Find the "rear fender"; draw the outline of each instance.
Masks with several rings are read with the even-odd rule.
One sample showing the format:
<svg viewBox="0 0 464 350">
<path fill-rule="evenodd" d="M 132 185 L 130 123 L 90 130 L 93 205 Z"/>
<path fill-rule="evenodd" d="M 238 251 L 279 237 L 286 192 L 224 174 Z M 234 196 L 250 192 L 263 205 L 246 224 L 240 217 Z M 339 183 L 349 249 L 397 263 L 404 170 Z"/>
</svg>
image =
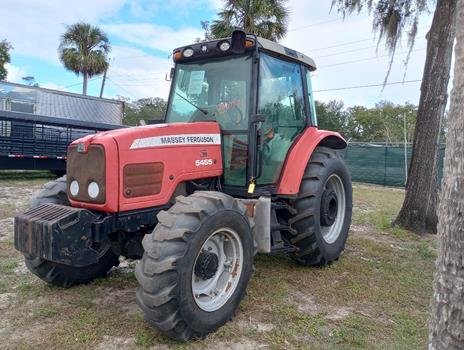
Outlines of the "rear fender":
<svg viewBox="0 0 464 350">
<path fill-rule="evenodd" d="M 281 175 L 277 190 L 277 194 L 282 195 L 296 195 L 298 192 L 306 166 L 308 163 L 310 158 L 316 147 L 321 146 L 337 149 L 346 149 L 347 143 L 339 133 L 325 130 L 320 130 L 315 127 L 308 127 L 296 141 L 290 150 L 287 156 Z"/>
</svg>

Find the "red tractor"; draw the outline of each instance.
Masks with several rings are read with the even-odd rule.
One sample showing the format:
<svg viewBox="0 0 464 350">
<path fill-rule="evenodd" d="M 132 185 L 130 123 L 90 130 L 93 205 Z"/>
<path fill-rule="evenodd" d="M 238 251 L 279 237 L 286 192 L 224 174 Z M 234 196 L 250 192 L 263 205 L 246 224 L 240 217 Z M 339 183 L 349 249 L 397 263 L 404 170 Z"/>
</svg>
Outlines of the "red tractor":
<svg viewBox="0 0 464 350">
<path fill-rule="evenodd" d="M 347 239 L 352 213 L 352 190 L 349 172 L 336 150 L 346 148 L 346 142 L 337 132 L 318 130 L 310 74 L 316 69 L 314 61 L 305 55 L 268 40 L 236 30 L 230 38 L 198 43 L 176 49 L 173 54 L 172 84 L 164 123 L 104 132 L 78 139 L 69 146 L 67 160 L 67 176 L 46 184 L 44 189 L 32 202 L 31 209 L 15 218 L 15 247 L 23 253 L 29 270 L 48 283 L 64 287 L 87 282 L 104 275 L 118 263 L 119 256 L 141 259 L 136 268 L 136 277 L 140 285 L 136 299 L 149 322 L 168 336 L 182 340 L 206 336 L 230 320 L 243 297 L 253 271 L 253 258 L 256 253 L 286 253 L 297 263 L 307 266 L 323 266 L 339 258 Z"/>
</svg>

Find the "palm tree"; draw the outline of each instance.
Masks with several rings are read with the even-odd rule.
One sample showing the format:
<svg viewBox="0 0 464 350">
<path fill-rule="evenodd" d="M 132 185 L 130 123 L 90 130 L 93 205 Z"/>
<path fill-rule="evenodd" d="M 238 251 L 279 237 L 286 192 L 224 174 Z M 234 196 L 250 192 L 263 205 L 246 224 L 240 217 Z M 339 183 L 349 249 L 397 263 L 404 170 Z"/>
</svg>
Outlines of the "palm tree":
<svg viewBox="0 0 464 350">
<path fill-rule="evenodd" d="M 448 85 L 450 74 L 452 53 L 456 29 L 456 20 L 457 0 L 436 0 L 435 10 L 431 27 L 427 35 L 427 44 L 426 59 L 421 86 L 421 92 L 414 135 L 411 163 L 406 186 L 406 196 L 399 214 L 394 223 L 420 234 L 427 232 L 436 232 L 437 223 L 438 181 L 438 153 L 441 122 L 444 116 L 448 93 Z M 418 29 L 418 22 L 420 15 L 428 10 L 427 5 L 430 0 L 333 0 L 331 4 L 339 10 L 343 15 L 359 12 L 366 7 L 373 16 L 373 28 L 379 35 L 379 42 L 384 39 L 391 56 L 390 64 L 386 78 L 387 79 L 394 57 L 395 51 L 401 41 L 402 36 L 406 34 L 408 38 L 408 45 L 411 52 Z"/>
<path fill-rule="evenodd" d="M 110 50 L 110 45 L 107 35 L 97 27 L 83 22 L 68 26 L 66 31 L 61 37 L 61 41 L 59 47 L 59 56 L 66 69 L 73 71 L 76 75 L 83 74 L 83 94 L 87 95 L 87 87 L 88 79 L 93 76 L 102 74 L 107 70 L 109 65 L 108 54 Z"/>
<path fill-rule="evenodd" d="M 285 6 L 286 0 L 226 0 L 224 9 L 218 13 L 220 20 L 215 20 L 211 26 L 211 33 L 214 38 L 221 38 L 230 36 L 234 29 L 239 28 L 245 31 L 271 40 L 276 41 L 284 37 L 287 31 L 287 24 L 289 11 Z"/>
</svg>

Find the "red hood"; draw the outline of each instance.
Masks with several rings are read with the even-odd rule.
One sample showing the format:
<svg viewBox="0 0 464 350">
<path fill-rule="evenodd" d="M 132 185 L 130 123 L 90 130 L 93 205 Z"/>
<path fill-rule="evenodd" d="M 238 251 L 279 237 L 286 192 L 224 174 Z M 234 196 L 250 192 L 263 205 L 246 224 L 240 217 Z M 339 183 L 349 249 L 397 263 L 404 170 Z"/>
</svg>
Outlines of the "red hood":
<svg viewBox="0 0 464 350">
<path fill-rule="evenodd" d="M 145 139 L 160 136 L 171 136 L 191 134 L 219 134 L 220 132 L 219 124 L 215 122 L 197 122 L 193 123 L 175 123 L 165 124 L 167 123 L 125 128 L 101 132 L 96 134 L 86 136 L 72 142 L 71 145 L 82 143 L 87 147 L 89 143 L 103 144 L 114 139 L 119 146 L 121 151 L 122 150 L 130 149 L 136 140 Z"/>
</svg>

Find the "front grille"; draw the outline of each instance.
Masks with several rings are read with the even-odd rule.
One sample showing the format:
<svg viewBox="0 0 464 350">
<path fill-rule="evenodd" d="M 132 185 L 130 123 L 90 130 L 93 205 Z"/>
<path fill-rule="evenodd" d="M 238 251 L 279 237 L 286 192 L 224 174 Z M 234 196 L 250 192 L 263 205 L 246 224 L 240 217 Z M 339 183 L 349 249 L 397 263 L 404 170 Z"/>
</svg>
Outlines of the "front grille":
<svg viewBox="0 0 464 350">
<path fill-rule="evenodd" d="M 72 200 L 93 203 L 101 204 L 105 203 L 106 197 L 106 177 L 105 151 L 103 146 L 99 145 L 90 145 L 85 153 L 78 152 L 77 147 L 73 145 L 68 149 L 67 168 L 67 175 L 68 195 Z M 95 198 L 91 198 L 88 194 L 88 185 L 92 182 L 96 182 L 98 185 L 100 190 L 98 196 Z M 77 181 L 79 185 L 79 191 L 76 196 L 72 196 L 69 187 L 73 180 Z"/>
</svg>

